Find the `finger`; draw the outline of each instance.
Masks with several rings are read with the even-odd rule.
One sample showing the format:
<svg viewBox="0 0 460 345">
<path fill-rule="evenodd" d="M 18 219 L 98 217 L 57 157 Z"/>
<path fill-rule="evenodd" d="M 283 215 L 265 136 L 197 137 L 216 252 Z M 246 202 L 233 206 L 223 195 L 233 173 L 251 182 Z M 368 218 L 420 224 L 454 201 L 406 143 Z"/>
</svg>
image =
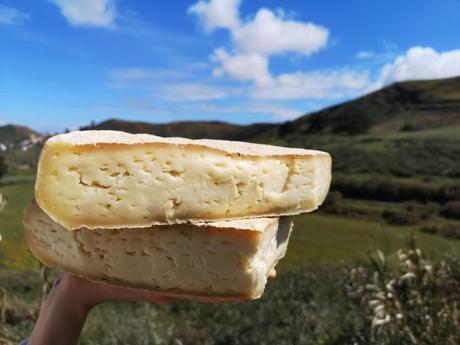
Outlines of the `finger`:
<svg viewBox="0 0 460 345">
<path fill-rule="evenodd" d="M 269 280 L 270 279 L 272 279 L 276 278 L 277 273 L 275 269 L 273 269 L 275 268 L 271 269 L 268 275 Z"/>
</svg>

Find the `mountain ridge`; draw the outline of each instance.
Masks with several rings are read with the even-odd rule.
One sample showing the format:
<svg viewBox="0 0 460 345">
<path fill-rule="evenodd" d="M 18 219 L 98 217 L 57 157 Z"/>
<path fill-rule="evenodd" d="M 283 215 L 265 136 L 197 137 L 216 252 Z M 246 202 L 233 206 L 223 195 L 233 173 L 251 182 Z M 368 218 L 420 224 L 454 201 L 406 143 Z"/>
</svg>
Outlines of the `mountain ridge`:
<svg viewBox="0 0 460 345">
<path fill-rule="evenodd" d="M 290 137 L 328 133 L 336 135 L 354 135 L 368 133 L 380 133 L 404 131 L 415 131 L 429 128 L 444 127 L 460 124 L 460 76 L 454 78 L 397 82 L 353 100 L 348 101 L 311 113 L 305 114 L 293 120 L 282 123 L 255 123 L 247 125 L 241 125 L 220 121 L 177 121 L 164 124 L 116 119 L 108 119 L 97 124 L 81 127 L 82 130 L 91 129 L 121 130 L 132 133 L 147 133 L 163 136 L 180 136 L 192 138 L 204 138 L 238 140 L 260 142 L 275 142 L 284 141 Z M 0 141 L 11 140 L 20 141 L 39 134 L 28 127 L 15 125 L 0 126 Z"/>
</svg>

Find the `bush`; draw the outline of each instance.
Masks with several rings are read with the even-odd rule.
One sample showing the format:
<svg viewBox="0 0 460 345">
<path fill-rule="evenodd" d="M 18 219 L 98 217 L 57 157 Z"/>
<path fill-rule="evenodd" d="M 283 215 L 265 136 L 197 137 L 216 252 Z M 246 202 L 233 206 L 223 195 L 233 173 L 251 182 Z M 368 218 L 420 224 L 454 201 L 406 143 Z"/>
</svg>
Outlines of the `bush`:
<svg viewBox="0 0 460 345">
<path fill-rule="evenodd" d="M 405 225 L 416 224 L 422 221 L 430 219 L 432 215 L 436 213 L 438 208 L 435 204 L 421 204 L 414 202 L 406 203 L 403 208 L 393 208 L 385 209 L 382 213 L 382 218 L 390 224 L 401 225 Z"/>
<path fill-rule="evenodd" d="M 359 267 L 351 270 L 348 287 L 351 297 L 361 306 L 363 311 L 369 318 L 371 322 L 368 344 L 380 344 L 391 345 L 408 344 L 433 345 L 437 344 L 452 345 L 460 343 L 459 315 L 458 302 L 460 298 L 460 258 L 454 257 L 435 265 L 424 257 L 413 241 L 410 241 L 407 249 L 399 251 L 396 263 L 380 252 L 376 253 L 371 260 L 371 267 Z"/>
<path fill-rule="evenodd" d="M 8 167 L 6 163 L 5 158 L 2 156 L 0 156 L 0 179 L 5 175 L 8 169 Z"/>
<path fill-rule="evenodd" d="M 440 214 L 445 217 L 448 218 L 456 219 L 460 219 L 460 201 L 450 201 L 443 206 L 440 211 Z"/>
<path fill-rule="evenodd" d="M 425 226 L 421 228 L 421 231 L 426 233 L 439 235 L 440 236 L 451 239 L 460 239 L 460 226 L 459 224 L 447 223 L 438 223 L 436 224 L 430 224 Z"/>
<path fill-rule="evenodd" d="M 323 204 L 322 205 L 321 210 L 323 210 L 332 213 L 336 213 L 336 210 L 339 208 L 343 201 L 343 194 L 337 191 L 330 191 L 327 196 Z"/>
<path fill-rule="evenodd" d="M 337 115 L 334 122 L 332 122 L 333 128 L 333 132 L 338 133 L 345 133 L 349 135 L 354 135 L 366 133 L 371 125 L 371 121 L 372 115 L 362 108 L 353 106 L 349 106 L 342 109 Z"/>
<path fill-rule="evenodd" d="M 335 176 L 332 182 L 332 189 L 340 192 L 346 197 L 360 199 L 386 201 L 395 201 L 397 202 L 415 200 L 423 203 L 430 202 L 434 202 L 443 203 L 455 200 L 460 200 L 460 186 L 454 185 L 450 185 L 438 186 L 422 182 L 414 181 L 407 181 L 396 179 L 390 177 L 370 176 L 359 176 L 355 177 L 351 176 L 346 177 L 340 176 Z"/>
</svg>

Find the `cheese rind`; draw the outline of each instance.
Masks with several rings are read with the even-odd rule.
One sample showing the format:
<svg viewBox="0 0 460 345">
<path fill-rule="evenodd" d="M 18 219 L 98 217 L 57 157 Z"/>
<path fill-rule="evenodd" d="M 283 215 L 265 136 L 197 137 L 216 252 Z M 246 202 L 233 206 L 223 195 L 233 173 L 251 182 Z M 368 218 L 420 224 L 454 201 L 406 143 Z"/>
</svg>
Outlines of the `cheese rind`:
<svg viewBox="0 0 460 345">
<path fill-rule="evenodd" d="M 51 218 L 69 229 L 88 228 L 113 228 L 146 227 L 156 224 L 171 224 L 189 221 L 209 221 L 297 214 L 314 210 L 322 203 L 328 191 L 331 178 L 331 158 L 326 152 L 235 142 L 211 140 L 191 140 L 180 138 L 164 138 L 148 135 L 136 135 L 112 131 L 88 131 L 69 133 L 50 138 L 45 145 L 40 158 L 35 189 L 36 199 L 40 206 Z"/>
<path fill-rule="evenodd" d="M 83 229 L 69 231 L 49 218 L 34 202 L 26 208 L 24 220 L 26 235 L 30 250 L 44 264 L 97 281 L 134 288 L 158 291 L 168 294 L 181 295 L 193 300 L 202 297 L 218 297 L 224 299 L 250 300 L 260 297 L 266 284 L 268 273 L 285 254 L 293 221 L 289 217 L 252 219 L 194 225 L 188 224 L 165 225 L 133 229 L 103 229 L 93 230 Z"/>
</svg>

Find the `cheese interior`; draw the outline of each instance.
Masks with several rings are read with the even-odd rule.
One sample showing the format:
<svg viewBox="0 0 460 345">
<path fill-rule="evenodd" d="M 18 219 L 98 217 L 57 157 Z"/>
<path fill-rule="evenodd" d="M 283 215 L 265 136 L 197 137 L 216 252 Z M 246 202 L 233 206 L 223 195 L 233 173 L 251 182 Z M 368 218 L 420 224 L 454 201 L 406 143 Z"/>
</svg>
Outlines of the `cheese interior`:
<svg viewBox="0 0 460 345">
<path fill-rule="evenodd" d="M 186 224 L 155 226 L 149 228 L 131 229 L 108 229 L 92 230 L 84 229 L 69 231 L 52 220 L 36 204 L 29 206 L 26 213 L 25 222 L 30 250 L 45 264 L 92 279 L 131 287 L 196 295 L 235 296 L 250 299 L 258 298 L 262 294 L 267 281 L 267 274 L 285 254 L 292 225 L 290 217 L 254 219 L 244 221 L 226 222 L 226 227 L 211 223 L 199 225 Z"/>
<path fill-rule="evenodd" d="M 165 144 L 77 146 L 58 142 L 46 146 L 41 155 L 36 184 L 36 198 L 41 208 L 55 220 L 70 230 L 82 227 L 99 228 L 143 227 L 164 223 L 178 223 L 188 220 L 211 220 L 292 214 L 313 210 L 324 200 L 330 181 L 330 160 L 328 156 L 314 156 L 296 157 L 270 156 L 264 157 L 248 156 L 240 157 L 213 150 L 205 150 L 192 146 L 179 147 Z"/>
</svg>

